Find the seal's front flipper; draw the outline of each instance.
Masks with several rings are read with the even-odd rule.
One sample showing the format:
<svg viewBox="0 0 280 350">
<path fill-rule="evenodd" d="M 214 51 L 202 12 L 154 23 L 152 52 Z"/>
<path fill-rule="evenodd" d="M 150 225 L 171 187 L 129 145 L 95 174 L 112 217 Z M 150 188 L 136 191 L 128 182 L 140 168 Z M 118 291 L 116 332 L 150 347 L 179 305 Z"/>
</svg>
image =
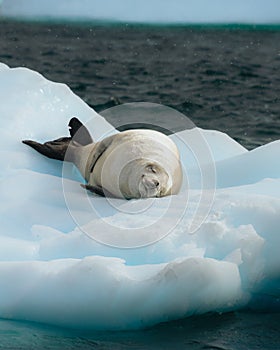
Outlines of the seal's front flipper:
<svg viewBox="0 0 280 350">
<path fill-rule="evenodd" d="M 36 150 L 38 152 L 49 158 L 63 161 L 65 158 L 66 152 L 68 148 L 71 138 L 69 137 L 65 137 L 56 140 L 47 142 L 43 144 L 30 140 L 23 140 L 22 142 Z"/>
<path fill-rule="evenodd" d="M 90 184 L 81 184 L 81 187 L 91 192 L 101 196 L 103 197 L 107 197 L 106 196 L 104 192 L 102 187 L 89 185 Z"/>
<path fill-rule="evenodd" d="M 95 149 L 94 153 L 91 158 L 87 165 L 88 177 L 88 178 L 85 178 L 88 180 L 90 174 L 91 173 L 92 173 L 97 162 L 101 157 L 108 147 L 110 146 L 114 139 L 114 135 L 107 137 L 101 141 L 97 143 Z"/>
<path fill-rule="evenodd" d="M 103 197 L 116 198 L 118 198 L 111 193 L 105 189 L 104 189 L 100 186 L 95 186 L 88 184 L 81 184 L 81 187 L 91 192 Z"/>
</svg>

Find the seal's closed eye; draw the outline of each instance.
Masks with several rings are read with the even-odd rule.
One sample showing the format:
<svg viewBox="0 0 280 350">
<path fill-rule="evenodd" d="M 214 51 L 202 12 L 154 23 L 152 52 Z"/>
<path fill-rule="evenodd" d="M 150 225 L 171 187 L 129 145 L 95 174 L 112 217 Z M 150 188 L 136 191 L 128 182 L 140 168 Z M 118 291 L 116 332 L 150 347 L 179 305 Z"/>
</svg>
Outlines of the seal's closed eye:
<svg viewBox="0 0 280 350">
<path fill-rule="evenodd" d="M 155 166 L 150 164 L 150 165 L 147 166 L 147 170 L 155 174 L 157 173 L 157 171 L 155 167 Z"/>
</svg>

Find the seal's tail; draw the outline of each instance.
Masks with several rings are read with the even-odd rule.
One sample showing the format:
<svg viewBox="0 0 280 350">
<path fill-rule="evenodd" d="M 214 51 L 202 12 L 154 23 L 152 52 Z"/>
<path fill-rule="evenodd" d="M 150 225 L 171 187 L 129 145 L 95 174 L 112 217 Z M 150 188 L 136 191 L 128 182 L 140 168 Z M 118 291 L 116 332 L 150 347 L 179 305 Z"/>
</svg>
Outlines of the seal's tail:
<svg viewBox="0 0 280 350">
<path fill-rule="evenodd" d="M 68 125 L 71 137 L 64 137 L 51 141 L 49 141 L 43 144 L 30 140 L 23 140 L 22 142 L 27 145 L 49 158 L 60 160 L 72 161 L 71 156 L 71 152 L 67 152 L 69 149 L 69 147 L 75 147 L 84 146 L 93 142 L 88 130 L 78 119 L 74 117 L 70 121 Z"/>
</svg>

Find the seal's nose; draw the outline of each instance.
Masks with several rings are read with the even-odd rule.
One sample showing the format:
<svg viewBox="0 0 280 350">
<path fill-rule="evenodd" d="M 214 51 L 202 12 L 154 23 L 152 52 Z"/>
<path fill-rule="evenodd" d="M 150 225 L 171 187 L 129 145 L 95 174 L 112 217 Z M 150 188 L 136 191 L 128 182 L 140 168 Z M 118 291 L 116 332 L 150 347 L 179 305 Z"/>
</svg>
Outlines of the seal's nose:
<svg viewBox="0 0 280 350">
<path fill-rule="evenodd" d="M 146 188 L 151 189 L 157 188 L 160 184 L 158 180 L 156 179 L 151 178 L 144 176 L 143 178 L 143 182 Z"/>
<path fill-rule="evenodd" d="M 156 179 L 152 179 L 148 182 L 148 186 L 151 188 L 157 188 L 159 185 L 159 181 Z"/>
</svg>

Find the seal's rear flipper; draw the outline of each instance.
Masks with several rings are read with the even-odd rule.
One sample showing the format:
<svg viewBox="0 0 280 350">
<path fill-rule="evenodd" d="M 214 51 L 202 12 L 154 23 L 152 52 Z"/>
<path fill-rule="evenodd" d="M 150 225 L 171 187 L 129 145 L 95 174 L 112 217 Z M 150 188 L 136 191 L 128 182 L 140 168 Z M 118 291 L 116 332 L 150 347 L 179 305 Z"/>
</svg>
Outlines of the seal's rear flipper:
<svg viewBox="0 0 280 350">
<path fill-rule="evenodd" d="M 81 184 L 81 187 L 91 192 L 103 197 L 116 198 L 118 198 L 117 197 L 113 195 L 113 194 L 99 186 L 95 186 L 88 184 Z"/>
<path fill-rule="evenodd" d="M 31 140 L 27 140 L 21 141 L 25 144 L 31 147 L 40 153 L 44 155 L 49 158 L 60 160 L 73 161 L 73 152 L 67 152 L 68 149 L 72 151 L 75 147 L 80 146 L 84 146 L 93 142 L 89 132 L 85 126 L 74 116 L 69 122 L 69 130 L 71 137 L 63 137 L 53 141 L 49 141 L 43 144 Z"/>
<path fill-rule="evenodd" d="M 49 158 L 59 160 L 68 160 L 65 157 L 71 138 L 69 137 L 65 137 L 56 140 L 47 142 L 43 144 L 30 140 L 23 140 L 22 142 L 27 145 L 31 147 L 40 153 Z M 69 161 L 71 161 L 70 158 Z"/>
<path fill-rule="evenodd" d="M 69 125 L 69 131 L 73 141 L 74 141 L 83 146 L 87 145 L 94 142 L 93 141 L 92 138 L 89 132 L 85 126 L 75 117 L 73 117 L 69 122 L 68 127 Z"/>
</svg>

